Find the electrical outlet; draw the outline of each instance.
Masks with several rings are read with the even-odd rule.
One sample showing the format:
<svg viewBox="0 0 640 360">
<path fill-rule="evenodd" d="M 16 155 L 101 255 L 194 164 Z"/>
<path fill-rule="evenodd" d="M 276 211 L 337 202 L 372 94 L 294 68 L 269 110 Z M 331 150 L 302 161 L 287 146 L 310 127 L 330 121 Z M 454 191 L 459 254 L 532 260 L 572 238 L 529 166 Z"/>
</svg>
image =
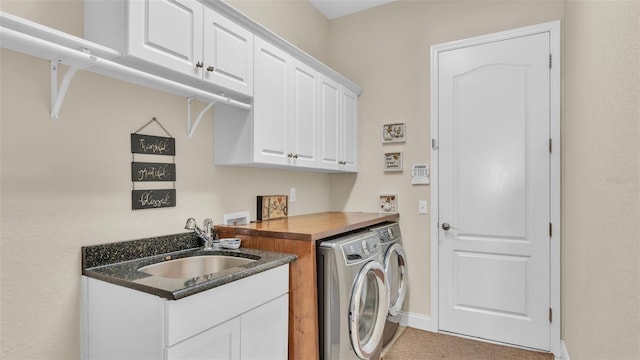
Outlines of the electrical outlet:
<svg viewBox="0 0 640 360">
<path fill-rule="evenodd" d="M 419 207 L 418 205 L 419 214 L 427 214 L 427 209 L 428 205 L 427 200 L 419 200 Z"/>
<path fill-rule="evenodd" d="M 296 188 L 292 188 L 294 187 L 290 188 L 289 201 L 290 202 L 295 202 L 296 200 Z"/>
</svg>

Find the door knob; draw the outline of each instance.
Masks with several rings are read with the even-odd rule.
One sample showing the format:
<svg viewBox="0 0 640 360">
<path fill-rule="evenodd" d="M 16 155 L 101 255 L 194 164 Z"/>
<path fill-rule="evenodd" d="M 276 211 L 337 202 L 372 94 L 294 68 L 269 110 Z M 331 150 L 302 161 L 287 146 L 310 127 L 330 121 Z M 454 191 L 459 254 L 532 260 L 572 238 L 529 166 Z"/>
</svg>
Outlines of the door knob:
<svg viewBox="0 0 640 360">
<path fill-rule="evenodd" d="M 443 223 L 442 225 L 442 229 L 446 231 L 450 230 L 451 227 L 449 223 Z"/>
<path fill-rule="evenodd" d="M 198 61 L 195 66 L 198 68 L 202 68 L 204 65 L 202 62 Z"/>
<path fill-rule="evenodd" d="M 215 68 L 213 66 L 209 66 L 205 69 L 209 72 L 211 72 L 215 71 Z"/>
</svg>

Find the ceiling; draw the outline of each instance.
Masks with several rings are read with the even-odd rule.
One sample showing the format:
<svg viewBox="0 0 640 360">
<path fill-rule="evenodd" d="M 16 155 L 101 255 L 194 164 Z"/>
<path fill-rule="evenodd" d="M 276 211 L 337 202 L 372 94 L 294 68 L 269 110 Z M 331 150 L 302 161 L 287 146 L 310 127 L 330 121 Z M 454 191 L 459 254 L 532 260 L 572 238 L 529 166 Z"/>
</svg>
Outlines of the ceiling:
<svg viewBox="0 0 640 360">
<path fill-rule="evenodd" d="M 329 19 L 334 19 L 342 16 L 347 15 L 391 2 L 396 0 L 307 0 Z"/>
</svg>

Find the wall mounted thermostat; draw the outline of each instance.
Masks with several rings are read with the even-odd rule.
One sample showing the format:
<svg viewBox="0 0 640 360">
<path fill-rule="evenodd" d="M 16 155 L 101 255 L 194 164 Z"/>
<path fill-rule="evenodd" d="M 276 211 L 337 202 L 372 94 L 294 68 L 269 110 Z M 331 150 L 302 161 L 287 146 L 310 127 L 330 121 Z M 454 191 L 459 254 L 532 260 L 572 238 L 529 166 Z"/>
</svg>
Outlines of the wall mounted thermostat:
<svg viewBox="0 0 640 360">
<path fill-rule="evenodd" d="M 414 164 L 412 167 L 412 184 L 429 184 L 429 177 L 430 173 L 428 164 Z"/>
</svg>

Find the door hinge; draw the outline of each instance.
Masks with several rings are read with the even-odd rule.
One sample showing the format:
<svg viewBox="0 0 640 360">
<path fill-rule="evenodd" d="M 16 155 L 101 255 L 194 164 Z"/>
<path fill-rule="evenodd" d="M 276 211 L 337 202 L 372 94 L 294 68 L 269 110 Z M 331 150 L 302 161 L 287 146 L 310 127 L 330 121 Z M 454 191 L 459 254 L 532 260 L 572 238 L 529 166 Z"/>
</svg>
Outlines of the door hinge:
<svg viewBox="0 0 640 360">
<path fill-rule="evenodd" d="M 552 153 L 552 139 L 549 139 L 549 152 Z"/>
<path fill-rule="evenodd" d="M 549 322 L 552 323 L 552 316 L 553 318 L 552 308 L 549 308 Z"/>
<path fill-rule="evenodd" d="M 549 223 L 549 237 L 550 237 L 554 236 L 551 234 L 553 233 L 552 230 L 552 223 Z"/>
<path fill-rule="evenodd" d="M 431 143 L 432 147 L 432 149 L 437 150 L 438 148 L 437 144 L 437 140 L 436 139 L 432 139 Z"/>
<path fill-rule="evenodd" d="M 552 67 L 552 54 L 549 54 L 549 69 L 553 68 Z"/>
</svg>

